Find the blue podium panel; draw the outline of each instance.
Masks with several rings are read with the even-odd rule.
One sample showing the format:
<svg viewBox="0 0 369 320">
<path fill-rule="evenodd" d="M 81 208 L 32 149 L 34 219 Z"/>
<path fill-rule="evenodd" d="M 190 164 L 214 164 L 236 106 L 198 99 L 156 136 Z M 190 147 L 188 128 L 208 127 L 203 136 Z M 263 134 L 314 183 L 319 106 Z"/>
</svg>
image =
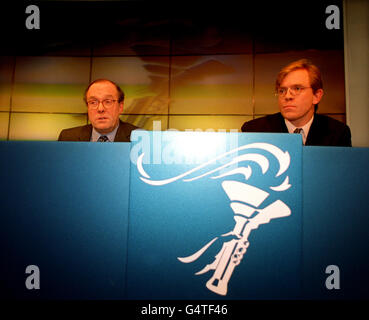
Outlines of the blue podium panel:
<svg viewBox="0 0 369 320">
<path fill-rule="evenodd" d="M 302 199 L 301 176 L 302 143 L 300 135 L 245 133 L 230 133 L 154 132 L 135 131 L 132 135 L 128 255 L 127 278 L 127 298 L 134 299 L 280 299 L 299 298 L 301 291 Z"/>
<path fill-rule="evenodd" d="M 369 148 L 308 147 L 303 148 L 303 232 L 304 236 L 303 255 L 303 285 L 306 299 L 369 299 L 369 213 L 368 209 L 369 201 Z M 325 283 L 328 282 L 328 289 Z M 332 288 L 333 284 L 337 288 Z"/>
<path fill-rule="evenodd" d="M 124 290 L 128 221 L 129 169 L 129 157 L 130 143 L 105 144 L 68 142 L 0 142 L 1 208 L 0 241 L 2 296 L 7 298 L 30 299 L 115 299 L 124 297 Z M 25 285 L 27 277 L 35 274 L 25 272 L 28 265 L 37 265 L 40 273 L 40 290 L 28 290 Z"/>
</svg>

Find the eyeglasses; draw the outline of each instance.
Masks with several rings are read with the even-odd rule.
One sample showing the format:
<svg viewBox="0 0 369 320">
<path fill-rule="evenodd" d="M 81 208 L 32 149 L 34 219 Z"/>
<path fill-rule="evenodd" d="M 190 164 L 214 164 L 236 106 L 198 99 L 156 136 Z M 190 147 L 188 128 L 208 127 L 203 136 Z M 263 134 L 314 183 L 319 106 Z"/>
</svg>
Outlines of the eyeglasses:
<svg viewBox="0 0 369 320">
<path fill-rule="evenodd" d="M 92 99 L 92 100 L 87 101 L 87 104 L 89 108 L 93 109 L 97 109 L 101 102 L 105 108 L 111 108 L 117 100 L 109 99 L 105 99 L 101 101 L 96 99 Z"/>
<path fill-rule="evenodd" d="M 293 85 L 295 86 L 287 87 L 279 87 L 276 92 L 276 96 L 283 97 L 287 94 L 287 93 L 289 89 L 292 96 L 296 96 L 300 94 L 305 89 L 310 88 L 312 87 L 306 87 L 299 85 Z"/>
</svg>

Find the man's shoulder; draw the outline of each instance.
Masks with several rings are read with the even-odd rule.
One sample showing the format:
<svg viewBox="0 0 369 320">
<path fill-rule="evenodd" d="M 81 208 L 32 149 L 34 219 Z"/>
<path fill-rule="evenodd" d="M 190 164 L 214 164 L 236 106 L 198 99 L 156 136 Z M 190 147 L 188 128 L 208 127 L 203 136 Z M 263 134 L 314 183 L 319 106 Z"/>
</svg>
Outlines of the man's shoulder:
<svg viewBox="0 0 369 320">
<path fill-rule="evenodd" d="M 68 128 L 62 130 L 61 132 L 69 133 L 74 132 L 79 132 L 85 130 L 85 128 L 87 128 L 91 125 L 82 125 L 84 126 L 80 126 Z"/>
<path fill-rule="evenodd" d="M 342 122 L 328 116 L 324 115 L 316 114 L 312 125 L 310 129 L 306 144 L 307 145 L 337 146 L 351 146 L 351 133 L 350 129 L 347 125 Z"/>
<path fill-rule="evenodd" d="M 88 124 L 88 125 L 79 126 L 65 129 L 63 129 L 60 133 L 58 140 L 61 141 L 72 141 L 85 140 L 84 138 L 88 136 L 90 136 L 88 138 L 91 136 L 92 126 Z"/>
<path fill-rule="evenodd" d="M 136 129 L 140 129 L 140 128 L 130 123 L 122 121 L 120 121 L 120 125 L 124 126 L 126 128 L 131 131 L 135 130 Z"/>
<path fill-rule="evenodd" d="M 283 130 L 283 118 L 280 113 L 274 113 L 276 114 L 271 114 L 245 122 L 241 128 L 242 132 L 279 132 Z"/>
<path fill-rule="evenodd" d="M 130 123 L 120 120 L 120 124 L 114 141 L 117 142 L 130 142 L 130 136 L 132 131 L 136 129 L 138 129 L 140 128 Z"/>
<path fill-rule="evenodd" d="M 348 126 L 342 122 L 331 117 L 324 115 L 319 114 L 315 114 L 316 120 L 316 121 L 319 125 L 323 126 L 331 131 L 333 129 L 339 129 L 343 130 L 347 128 L 348 128 Z"/>
</svg>

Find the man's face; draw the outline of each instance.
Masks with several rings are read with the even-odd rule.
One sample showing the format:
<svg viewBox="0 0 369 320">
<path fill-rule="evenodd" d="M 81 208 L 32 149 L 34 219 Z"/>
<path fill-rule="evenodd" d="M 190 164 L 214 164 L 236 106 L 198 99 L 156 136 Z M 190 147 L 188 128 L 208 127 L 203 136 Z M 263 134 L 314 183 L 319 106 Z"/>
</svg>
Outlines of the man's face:
<svg viewBox="0 0 369 320">
<path fill-rule="evenodd" d="M 118 103 L 118 93 L 116 87 L 110 82 L 105 81 L 93 84 L 89 89 L 86 95 L 87 101 L 94 100 L 99 100 L 100 102 L 107 99 L 115 100 L 113 106 L 109 108 L 104 107 L 102 103 L 99 103 L 97 109 L 93 109 L 88 106 L 88 113 L 89 119 L 92 125 L 99 133 L 104 134 L 108 133 L 114 130 L 118 124 L 119 120 L 119 116 L 123 111 L 123 102 Z"/>
<path fill-rule="evenodd" d="M 285 96 L 279 96 L 278 101 L 281 114 L 288 120 L 297 127 L 300 127 L 304 125 L 310 120 L 314 113 L 314 105 L 318 103 L 321 99 L 323 94 L 323 89 L 318 89 L 314 94 L 310 84 L 309 76 L 307 70 L 303 69 L 299 69 L 289 73 L 283 80 L 279 86 L 285 88 L 298 85 L 307 88 L 302 90 L 299 94 L 293 96 L 290 90 L 288 90 Z"/>
</svg>

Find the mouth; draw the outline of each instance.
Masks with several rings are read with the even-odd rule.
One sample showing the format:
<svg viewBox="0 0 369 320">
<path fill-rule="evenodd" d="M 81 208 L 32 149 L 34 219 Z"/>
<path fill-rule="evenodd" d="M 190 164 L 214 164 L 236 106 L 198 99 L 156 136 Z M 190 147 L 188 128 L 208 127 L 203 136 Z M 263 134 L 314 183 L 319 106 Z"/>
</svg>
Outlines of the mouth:
<svg viewBox="0 0 369 320">
<path fill-rule="evenodd" d="M 283 106 L 283 109 L 287 110 L 291 109 L 295 109 L 296 107 L 293 105 L 287 105 Z"/>
<path fill-rule="evenodd" d="M 109 119 L 106 117 L 99 117 L 98 116 L 97 121 L 104 121 Z"/>
</svg>

